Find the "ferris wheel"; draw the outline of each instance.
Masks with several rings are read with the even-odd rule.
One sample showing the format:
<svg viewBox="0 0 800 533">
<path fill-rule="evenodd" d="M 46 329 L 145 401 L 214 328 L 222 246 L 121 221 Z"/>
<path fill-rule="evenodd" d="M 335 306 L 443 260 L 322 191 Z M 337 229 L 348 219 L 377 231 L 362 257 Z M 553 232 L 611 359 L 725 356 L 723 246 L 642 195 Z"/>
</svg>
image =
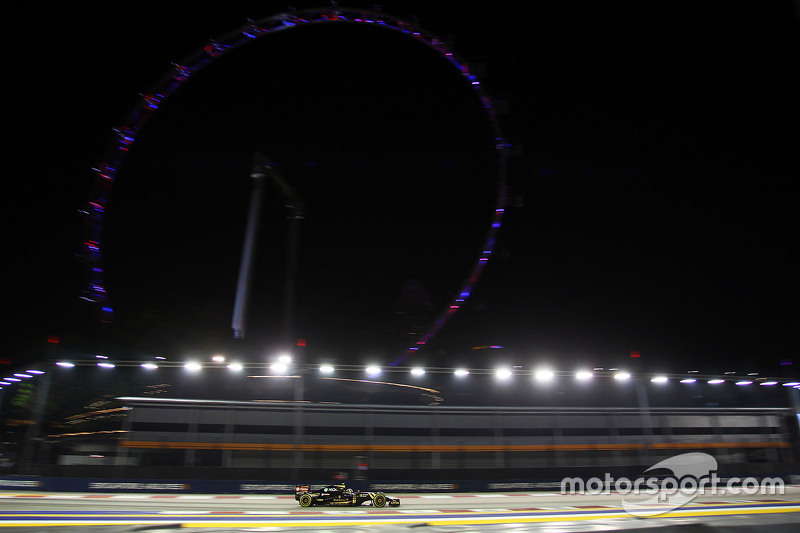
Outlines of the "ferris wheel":
<svg viewBox="0 0 800 533">
<path fill-rule="evenodd" d="M 507 202 L 507 169 L 510 145 L 503 136 L 495 106 L 471 67 L 440 39 L 409 22 L 377 12 L 337 7 L 302 10 L 282 13 L 257 21 L 250 21 L 242 27 L 210 41 L 194 53 L 177 63 L 148 91 L 144 94 L 123 123 L 114 129 L 114 137 L 100 163 L 94 167 L 94 186 L 86 210 L 86 235 L 81 250 L 86 264 L 87 279 L 82 298 L 97 305 L 103 322 L 112 322 L 114 314 L 104 272 L 104 232 L 109 198 L 118 174 L 140 134 L 166 101 L 175 95 L 186 83 L 209 65 L 222 61 L 232 52 L 254 41 L 264 39 L 275 33 L 319 25 L 356 25 L 367 26 L 394 33 L 422 44 L 443 58 L 460 76 L 463 81 L 474 93 L 490 126 L 493 158 L 492 170 L 496 183 L 494 203 L 480 248 L 459 288 L 395 364 L 425 347 L 468 300 L 493 253 Z"/>
</svg>

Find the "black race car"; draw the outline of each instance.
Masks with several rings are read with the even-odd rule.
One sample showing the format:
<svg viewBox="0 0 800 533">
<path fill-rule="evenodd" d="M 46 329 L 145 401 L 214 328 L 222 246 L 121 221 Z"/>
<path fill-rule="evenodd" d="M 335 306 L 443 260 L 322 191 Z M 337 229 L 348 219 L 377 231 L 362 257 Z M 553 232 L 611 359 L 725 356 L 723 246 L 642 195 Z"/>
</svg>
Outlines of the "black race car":
<svg viewBox="0 0 800 533">
<path fill-rule="evenodd" d="M 400 505 L 400 500 L 396 498 L 387 497 L 383 492 L 369 492 L 353 491 L 352 489 L 346 488 L 345 484 L 337 484 L 333 485 L 329 485 L 317 490 L 311 491 L 309 485 L 296 485 L 295 490 L 295 498 L 303 508 L 315 505 L 358 506 L 365 502 L 369 502 L 376 507 L 383 507 L 387 504 L 392 507 L 396 507 Z"/>
</svg>

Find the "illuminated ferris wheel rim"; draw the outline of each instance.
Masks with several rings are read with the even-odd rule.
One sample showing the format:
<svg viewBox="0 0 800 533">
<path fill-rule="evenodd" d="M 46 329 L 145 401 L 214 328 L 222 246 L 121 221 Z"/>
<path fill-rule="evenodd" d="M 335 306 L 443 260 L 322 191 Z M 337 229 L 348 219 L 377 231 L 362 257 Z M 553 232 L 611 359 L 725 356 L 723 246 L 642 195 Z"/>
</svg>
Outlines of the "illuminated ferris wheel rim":
<svg viewBox="0 0 800 533">
<path fill-rule="evenodd" d="M 122 125 L 114 129 L 115 135 L 102 162 L 92 169 L 95 174 L 94 191 L 85 211 L 87 222 L 87 237 L 83 245 L 83 254 L 88 267 L 88 281 L 82 299 L 97 303 L 100 307 L 103 322 L 111 322 L 113 314 L 104 280 L 102 245 L 106 208 L 114 181 L 127 153 L 136 141 L 138 133 L 143 129 L 162 104 L 196 73 L 211 63 L 243 45 L 276 32 L 317 24 L 360 24 L 398 32 L 426 45 L 450 63 L 471 86 L 482 105 L 491 127 L 496 157 L 496 167 L 498 187 L 495 206 L 487 236 L 465 282 L 425 333 L 406 351 L 406 355 L 415 353 L 428 343 L 469 297 L 493 252 L 507 201 L 506 183 L 507 163 L 510 146 L 503 137 L 492 101 L 467 63 L 446 46 L 442 40 L 404 20 L 376 12 L 338 7 L 309 9 L 277 14 L 258 21 L 249 21 L 246 25 L 219 38 L 212 40 L 179 63 L 172 63 L 172 69 L 144 94 Z"/>
</svg>

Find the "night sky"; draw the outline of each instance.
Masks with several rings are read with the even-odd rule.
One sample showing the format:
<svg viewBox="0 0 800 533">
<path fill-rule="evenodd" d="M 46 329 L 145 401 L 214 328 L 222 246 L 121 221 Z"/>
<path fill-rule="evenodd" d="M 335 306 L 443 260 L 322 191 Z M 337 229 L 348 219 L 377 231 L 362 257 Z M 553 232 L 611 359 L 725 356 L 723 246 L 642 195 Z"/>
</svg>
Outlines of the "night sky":
<svg viewBox="0 0 800 533">
<path fill-rule="evenodd" d="M 422 286 L 428 302 L 418 316 L 433 317 L 451 302 L 482 249 L 497 198 L 491 132 L 479 102 L 465 80 L 436 53 L 400 34 L 371 28 L 327 25 L 273 34 L 213 63 L 166 102 L 138 139 L 118 177 L 108 210 L 105 252 L 114 323 L 103 327 L 81 296 L 83 270 L 75 256 L 84 237 L 81 217 L 97 165 L 118 126 L 141 97 L 171 66 L 219 35 L 285 10 L 283 3 L 235 4 L 165 14 L 137 6 L 126 14 L 61 7 L 44 17 L 26 8 L 6 19 L 10 35 L 4 88 L 6 109 L 3 192 L 6 280 L 1 356 L 19 364 L 53 354 L 47 336 L 59 336 L 58 353 L 126 357 L 198 354 L 237 350 L 256 358 L 273 350 L 280 334 L 287 226 L 282 200 L 276 190 L 267 188 L 246 341 L 233 343 L 230 323 L 250 186 L 251 155 L 267 152 L 305 201 L 297 276 L 295 336 L 306 339 L 305 355 L 359 363 L 369 357 L 389 363 L 406 347 L 395 315 L 406 287 Z M 382 3 L 387 14 L 416 21 L 430 33 L 452 40 L 452 48 L 473 66 L 498 108 L 505 137 L 514 145 L 509 168 L 509 203 L 495 253 L 469 300 L 430 344 L 407 361 L 446 366 L 469 358 L 482 367 L 504 362 L 617 365 L 638 350 L 645 369 L 792 373 L 778 364 L 798 354 L 797 176 L 800 133 L 796 79 L 800 10 L 796 3 L 620 3 L 576 2 L 526 5 L 526 14 L 453 3 Z M 484 345 L 502 345 L 502 350 L 471 350 Z"/>
</svg>

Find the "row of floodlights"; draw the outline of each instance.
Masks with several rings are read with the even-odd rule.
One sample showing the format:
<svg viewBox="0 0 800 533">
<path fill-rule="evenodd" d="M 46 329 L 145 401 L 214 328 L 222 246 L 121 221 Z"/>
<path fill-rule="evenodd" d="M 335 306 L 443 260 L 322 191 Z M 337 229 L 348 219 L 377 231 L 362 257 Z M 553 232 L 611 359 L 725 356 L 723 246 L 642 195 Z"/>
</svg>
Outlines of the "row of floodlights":
<svg viewBox="0 0 800 533">
<path fill-rule="evenodd" d="M 800 382 L 795 381 L 783 383 L 773 380 L 751 380 L 731 380 L 735 385 L 742 386 L 757 384 L 761 386 L 772 386 L 780 384 L 789 387 L 800 388 Z M 721 384 L 730 380 L 718 378 L 704 380 L 709 384 Z M 680 380 L 681 383 L 695 383 L 700 381 L 694 378 L 685 378 Z M 666 382 L 668 378 L 661 377 L 650 380 L 657 383 L 660 382 Z"/>
<path fill-rule="evenodd" d="M 663 384 L 673 380 L 686 384 L 696 383 L 702 380 L 711 385 L 731 382 L 738 386 L 744 386 L 756 384 L 760 386 L 769 386 L 780 385 L 788 387 L 800 388 L 800 381 L 792 381 L 781 383 L 775 380 L 757 379 L 726 379 L 718 378 L 700 379 L 692 377 L 682 378 L 663 376 L 655 376 L 649 380 L 655 384 Z M 270 364 L 269 368 L 271 372 L 277 375 L 285 375 L 291 372 L 291 356 L 280 356 L 276 361 Z M 537 381 L 546 382 L 552 380 L 557 376 L 555 371 L 542 369 L 534 372 L 533 376 Z M 494 371 L 495 377 L 502 380 L 511 378 L 514 374 L 513 370 L 508 368 L 499 368 Z M 581 370 L 574 374 L 575 379 L 582 381 L 588 381 L 595 377 L 595 373 L 587 370 Z M 370 377 L 376 377 L 382 373 L 383 369 L 379 366 L 371 365 L 364 368 L 365 374 Z M 612 374 L 613 379 L 620 381 L 629 381 L 633 377 L 629 372 L 617 371 Z M 197 372 L 203 369 L 203 364 L 193 361 L 182 365 L 186 370 L 192 372 Z M 329 375 L 335 373 L 335 367 L 330 364 L 323 364 L 318 367 L 320 374 Z M 463 368 L 453 369 L 452 374 L 458 377 L 465 377 L 470 375 L 470 370 Z M 242 371 L 245 367 L 240 363 L 232 362 L 225 365 L 230 371 Z M 426 374 L 426 370 L 421 367 L 412 367 L 409 372 L 412 376 L 421 376 Z M 140 364 L 142 368 L 151 370 L 159 368 L 157 363 L 147 362 Z M 115 364 L 105 361 L 96 363 L 98 367 L 115 368 Z M 55 364 L 62 367 L 75 367 L 73 363 L 61 361 Z M 224 358 L 216 358 L 214 363 L 224 363 Z"/>
<path fill-rule="evenodd" d="M 277 374 L 285 374 L 289 369 L 289 365 L 291 362 L 291 357 L 287 355 L 281 355 L 277 359 L 269 368 Z M 108 361 L 108 356 L 96 355 L 95 357 L 101 360 L 95 365 L 102 368 L 116 368 L 115 363 Z M 189 371 L 200 371 L 204 367 L 201 363 L 194 361 L 189 361 L 182 366 Z M 156 362 L 145 362 L 138 365 L 142 368 L 150 370 L 158 369 L 160 365 Z M 229 362 L 226 366 L 229 370 L 236 371 L 241 371 L 244 367 L 241 363 L 235 362 Z M 64 368 L 71 368 L 77 365 L 68 361 L 57 361 L 55 365 Z M 220 355 L 216 355 L 211 358 L 214 363 L 220 364 L 225 362 L 225 357 Z M 165 357 L 155 357 L 156 360 L 165 360 Z"/>
<path fill-rule="evenodd" d="M 12 385 L 34 377 L 45 373 L 44 371 L 37 370 L 31 369 L 23 372 L 15 373 L 11 376 L 5 377 L 0 380 L 0 391 L 3 387 Z"/>
</svg>

